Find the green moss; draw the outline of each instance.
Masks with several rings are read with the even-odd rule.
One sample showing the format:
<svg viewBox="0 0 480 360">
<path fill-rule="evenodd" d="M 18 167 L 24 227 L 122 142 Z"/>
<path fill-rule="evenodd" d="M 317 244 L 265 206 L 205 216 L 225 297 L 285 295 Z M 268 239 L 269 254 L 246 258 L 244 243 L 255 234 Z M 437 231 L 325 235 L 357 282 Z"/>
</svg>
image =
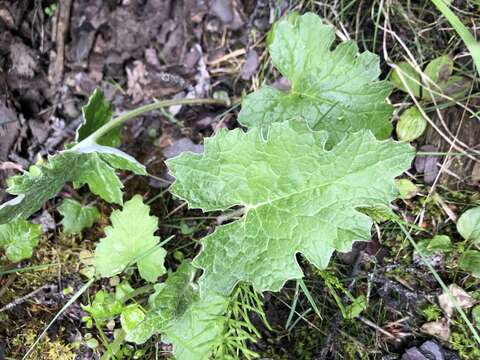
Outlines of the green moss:
<svg viewBox="0 0 480 360">
<path fill-rule="evenodd" d="M 74 360 L 76 355 L 72 351 L 71 345 L 65 344 L 59 340 L 52 340 L 45 336 L 36 346 L 30 356 L 31 359 L 42 360 Z M 31 328 L 19 334 L 11 340 L 11 347 L 15 349 L 11 356 L 16 359 L 24 355 L 34 343 L 39 335 L 39 331 Z"/>
</svg>

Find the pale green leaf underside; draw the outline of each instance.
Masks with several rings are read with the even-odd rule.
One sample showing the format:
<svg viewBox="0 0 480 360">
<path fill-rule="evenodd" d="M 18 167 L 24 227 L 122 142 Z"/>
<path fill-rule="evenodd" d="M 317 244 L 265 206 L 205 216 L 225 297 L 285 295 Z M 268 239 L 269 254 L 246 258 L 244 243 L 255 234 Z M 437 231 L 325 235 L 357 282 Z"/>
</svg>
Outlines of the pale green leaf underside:
<svg viewBox="0 0 480 360">
<path fill-rule="evenodd" d="M 225 313 L 227 305 L 227 298 L 212 293 L 208 293 L 192 304 L 182 317 L 170 324 L 162 333 L 162 340 L 173 345 L 173 354 L 177 360 L 209 360 L 211 354 L 215 347 L 219 346 L 219 342 L 223 339 L 222 334 L 224 330 L 225 323 L 225 319 L 222 315 Z"/>
<path fill-rule="evenodd" d="M 209 360 L 209 355 L 219 340 L 224 329 L 224 319 L 221 315 L 225 312 L 227 304 L 226 298 L 209 293 L 200 298 L 198 288 L 194 281 L 196 270 L 189 262 L 184 262 L 175 273 L 170 274 L 166 282 L 155 286 L 155 293 L 150 297 L 148 307 L 145 311 L 136 305 L 131 305 L 123 311 L 121 317 L 122 327 L 126 332 L 126 340 L 135 342 L 139 344 L 143 343 L 154 334 L 162 333 L 162 340 L 174 344 L 174 354 L 177 360 Z"/>
<path fill-rule="evenodd" d="M 130 156 L 114 148 L 92 144 L 83 148 L 79 151 L 65 151 L 49 157 L 44 164 L 31 166 L 28 172 L 8 179 L 9 186 L 7 192 L 17 197 L 0 206 L 0 225 L 18 218 L 27 218 L 32 214 L 40 209 L 46 201 L 56 196 L 66 182 L 73 182 L 76 188 L 87 184 L 92 192 L 108 202 L 122 204 L 122 183 L 116 174 L 116 170 L 128 170 L 140 175 L 146 175 L 145 167 Z"/>
<path fill-rule="evenodd" d="M 41 225 L 33 224 L 21 219 L 2 225 L 0 225 L 0 247 L 3 248 L 8 259 L 13 262 L 18 262 L 24 259 L 31 258 L 33 249 L 37 245 L 42 232 Z"/>
<path fill-rule="evenodd" d="M 71 199 L 65 199 L 59 207 L 58 209 L 59 213 L 63 216 L 62 222 L 63 228 L 63 232 L 71 234 L 77 234 L 81 233 L 83 229 L 90 228 L 100 217 L 100 213 L 96 207 L 92 206 L 82 206 L 78 201 Z"/>
<path fill-rule="evenodd" d="M 113 111 L 110 105 L 105 98 L 102 92 L 97 88 L 90 97 L 88 102 L 82 109 L 82 113 L 84 120 L 83 122 L 77 130 L 76 137 L 76 141 L 79 142 L 85 139 L 95 131 L 111 120 L 113 113 Z M 98 144 L 115 147 L 120 144 L 120 128 L 116 128 L 100 138 Z"/>
<path fill-rule="evenodd" d="M 171 189 L 172 193 L 185 200 L 194 208 L 201 208 L 205 211 L 224 210 L 236 205 L 245 206 L 245 213 L 242 219 L 217 228 L 214 233 L 203 239 L 203 249 L 193 263 L 204 269 L 203 287 L 228 295 L 238 281 L 252 282 L 258 290 L 278 291 L 288 279 L 302 278 L 302 272 L 295 259 L 295 253 L 301 253 L 318 268 L 326 267 L 334 250 L 348 251 L 355 240 L 369 240 L 372 221 L 368 216 L 356 210 L 360 207 L 386 207 L 396 196 L 394 178 L 409 168 L 414 152 L 410 146 L 392 141 L 379 141 L 368 131 L 351 134 L 329 151 L 325 149 L 327 132 L 313 132 L 304 124 L 297 122 L 272 123 L 268 138 L 264 140 L 261 129 L 255 127 L 246 133 L 239 130 L 221 132 L 214 137 L 205 139 L 205 154 L 185 153 L 167 163 L 176 180 Z"/>
<path fill-rule="evenodd" d="M 352 40 L 341 44 L 333 51 L 329 50 L 335 38 L 333 27 L 322 23 L 321 19 L 316 15 L 310 13 L 302 16 L 293 14 L 278 23 L 272 32 L 269 50 L 272 62 L 291 83 L 291 91 L 281 91 L 267 85 L 244 98 L 239 116 L 239 122 L 248 127 L 259 126 L 266 128 L 273 122 L 289 120 L 305 120 L 314 130 L 326 130 L 330 131 L 329 146 L 339 142 L 346 134 L 365 129 L 371 130 L 380 139 L 388 138 L 391 132 L 390 120 L 392 113 L 392 107 L 385 103 L 385 98 L 390 94 L 391 88 L 387 82 L 377 80 L 380 73 L 378 56 L 368 52 L 357 55 L 359 49 Z"/>
<path fill-rule="evenodd" d="M 96 271 L 103 277 L 110 277 L 120 273 L 128 266 L 136 263 L 141 276 L 146 280 L 151 282 L 155 282 L 159 276 L 165 273 L 164 260 L 166 252 L 163 248 L 157 246 L 160 239 L 152 234 L 158 229 L 158 219 L 153 216 L 149 216 L 150 208 L 142 202 L 142 197 L 137 195 L 125 203 L 122 210 L 115 210 L 111 216 L 111 225 L 105 229 L 106 238 L 101 239 L 96 248 L 94 260 Z"/>
</svg>

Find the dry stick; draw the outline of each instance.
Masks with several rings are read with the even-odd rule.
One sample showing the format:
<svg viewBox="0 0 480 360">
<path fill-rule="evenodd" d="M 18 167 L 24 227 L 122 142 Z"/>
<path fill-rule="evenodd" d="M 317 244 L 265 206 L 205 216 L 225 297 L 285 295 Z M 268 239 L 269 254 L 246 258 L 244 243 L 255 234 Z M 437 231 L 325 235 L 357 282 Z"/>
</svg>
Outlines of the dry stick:
<svg viewBox="0 0 480 360">
<path fill-rule="evenodd" d="M 50 82 L 54 85 L 58 85 L 62 78 L 64 66 L 65 44 L 65 40 L 69 25 L 71 8 L 73 0 L 61 0 L 59 3 L 59 11 L 58 20 L 56 28 L 56 44 L 57 42 L 55 59 L 52 64 L 49 68 L 49 78 Z"/>
<path fill-rule="evenodd" d="M 12 309 L 12 308 L 21 304 L 33 297 L 44 290 L 48 289 L 48 288 L 52 289 L 54 286 L 50 284 L 46 284 L 42 286 L 31 292 L 30 293 L 23 296 L 14 300 L 8 304 L 0 308 L 0 312 L 3 312 Z"/>
<path fill-rule="evenodd" d="M 397 338 L 396 336 L 385 330 L 379 326 L 368 319 L 362 316 L 357 316 L 358 319 L 368 326 L 383 334 L 388 337 L 396 340 Z"/>
</svg>

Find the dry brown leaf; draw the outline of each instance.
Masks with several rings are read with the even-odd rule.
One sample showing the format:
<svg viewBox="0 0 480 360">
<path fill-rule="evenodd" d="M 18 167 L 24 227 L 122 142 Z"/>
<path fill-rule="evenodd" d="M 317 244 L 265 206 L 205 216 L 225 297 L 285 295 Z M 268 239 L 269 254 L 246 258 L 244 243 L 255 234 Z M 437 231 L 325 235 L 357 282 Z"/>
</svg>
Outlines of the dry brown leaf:
<svg viewBox="0 0 480 360">
<path fill-rule="evenodd" d="M 444 318 L 438 321 L 430 322 L 429 322 L 422 325 L 421 330 L 421 331 L 425 333 L 439 338 L 443 340 L 448 341 L 450 336 L 450 330 L 449 325 L 447 319 Z"/>
<path fill-rule="evenodd" d="M 461 308 L 463 309 L 472 307 L 475 303 L 475 300 L 464 290 L 456 284 L 451 284 L 448 289 L 452 296 L 456 301 Z M 453 314 L 455 306 L 451 300 L 447 292 L 443 292 L 442 294 L 438 296 L 438 301 L 440 306 L 448 317 L 451 317 Z"/>
</svg>

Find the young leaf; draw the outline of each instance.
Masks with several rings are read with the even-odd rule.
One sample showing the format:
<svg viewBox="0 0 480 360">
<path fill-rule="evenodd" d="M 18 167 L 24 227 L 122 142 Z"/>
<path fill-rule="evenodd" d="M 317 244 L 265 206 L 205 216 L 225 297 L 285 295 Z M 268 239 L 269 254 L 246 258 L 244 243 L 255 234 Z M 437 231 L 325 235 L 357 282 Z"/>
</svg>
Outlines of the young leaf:
<svg viewBox="0 0 480 360">
<path fill-rule="evenodd" d="M 464 239 L 475 243 L 480 242 L 480 207 L 477 207 L 470 209 L 463 213 L 460 217 L 457 222 L 457 230 Z"/>
<path fill-rule="evenodd" d="M 453 70 L 453 62 L 447 54 L 442 56 L 438 57 L 429 62 L 429 63 L 425 69 L 425 74 L 429 79 L 435 83 L 445 82 L 452 74 Z"/>
<path fill-rule="evenodd" d="M 82 141 L 103 125 L 110 121 L 113 115 L 113 111 L 110 105 L 105 98 L 102 92 L 97 88 L 90 97 L 86 106 L 82 107 L 82 110 L 84 121 L 77 130 L 76 137 L 76 142 Z M 98 144 L 107 146 L 116 147 L 120 144 L 120 128 L 116 128 L 100 138 L 97 142 Z"/>
<path fill-rule="evenodd" d="M 8 259 L 13 262 L 18 262 L 24 259 L 31 258 L 33 249 L 37 244 L 42 233 L 42 229 L 40 225 L 30 223 L 22 219 L 10 222 L 8 224 L 0 225 L 0 247 L 5 248 L 5 253 Z"/>
<path fill-rule="evenodd" d="M 427 239 L 420 241 L 417 245 L 421 252 L 426 256 L 431 256 L 439 252 L 446 253 L 452 250 L 452 245 L 450 237 L 446 235 L 436 235 L 431 239 Z"/>
<path fill-rule="evenodd" d="M 401 141 L 410 142 L 415 140 L 423 134 L 427 127 L 427 122 L 421 113 L 416 106 L 411 107 L 401 114 L 400 118 L 396 126 L 396 132 L 399 140 Z"/>
<path fill-rule="evenodd" d="M 406 200 L 414 197 L 418 194 L 419 190 L 419 189 L 414 183 L 407 179 L 399 179 L 395 181 L 399 192 L 399 197 Z"/>
<path fill-rule="evenodd" d="M 72 234 L 77 234 L 81 233 L 83 229 L 91 227 L 100 217 L 100 213 L 96 207 L 90 206 L 82 206 L 78 201 L 71 199 L 65 199 L 59 207 L 58 210 L 63 217 L 62 223 L 64 232 Z"/>
<path fill-rule="evenodd" d="M 459 267 L 462 269 L 472 273 L 472 275 L 478 278 L 480 278 L 480 251 L 473 250 L 469 250 L 464 252 L 460 258 L 459 263 Z"/>
<path fill-rule="evenodd" d="M 406 93 L 412 93 L 416 97 L 420 97 L 421 93 L 421 79 L 419 73 L 407 62 L 399 62 L 392 72 L 389 79 L 392 84 L 397 88 L 402 91 Z"/>
<path fill-rule="evenodd" d="M 100 240 L 95 252 L 95 267 L 98 273 L 103 277 L 110 277 L 121 272 L 129 265 L 136 263 L 141 277 L 150 282 L 155 282 L 159 276 L 165 273 L 164 260 L 166 253 L 164 249 L 158 246 L 159 238 L 153 235 L 158 227 L 158 219 L 154 216 L 149 216 L 150 208 L 142 202 L 142 196 L 136 195 L 130 200 L 126 202 L 122 210 L 115 210 L 111 216 L 111 223 L 113 224 L 105 229 L 106 237 Z"/>
<path fill-rule="evenodd" d="M 378 56 L 368 52 L 357 55 L 359 47 L 352 41 L 341 43 L 334 51 L 329 50 L 335 38 L 334 30 L 331 26 L 324 24 L 317 15 L 310 13 L 303 15 L 293 14 L 276 24 L 270 35 L 269 52 L 273 63 L 283 75 L 289 79 L 291 84 L 291 91 L 281 91 L 269 86 L 264 86 L 244 99 L 238 121 L 247 127 L 260 126 L 266 129 L 272 122 L 303 119 L 314 129 L 332 132 L 327 144 L 332 145 L 340 141 L 346 134 L 369 128 L 380 140 L 389 137 L 391 130 L 390 120 L 392 113 L 392 107 L 385 103 L 385 98 L 390 94 L 391 88 L 387 82 L 377 80 L 380 73 Z"/>
<path fill-rule="evenodd" d="M 27 218 L 32 214 L 40 209 L 44 202 L 56 196 L 66 182 L 73 182 L 76 188 L 87 184 L 92 192 L 110 203 L 122 204 L 122 184 L 114 170 L 128 170 L 140 175 L 146 175 L 145 167 L 139 163 L 132 157 L 114 148 L 92 144 L 78 151 L 68 150 L 49 157 L 44 164 L 31 166 L 29 170 L 22 175 L 14 176 L 8 179 L 9 186 L 6 192 L 17 196 L 13 199 L 0 205 L 0 224 L 4 224 L 17 218 Z"/>
<path fill-rule="evenodd" d="M 349 135 L 330 151 L 326 151 L 327 132 L 312 132 L 306 124 L 298 122 L 272 123 L 268 138 L 264 139 L 261 129 L 255 127 L 246 133 L 238 129 L 229 132 L 221 131 L 215 137 L 206 139 L 204 154 L 185 153 L 166 162 L 176 179 L 171 189 L 172 193 L 188 202 L 191 207 L 206 211 L 223 210 L 239 205 L 244 206 L 245 213 L 242 219 L 217 228 L 215 232 L 203 240 L 203 247 L 194 264 L 204 269 L 203 286 L 228 295 L 238 281 L 252 282 L 257 290 L 279 290 L 285 281 L 302 277 L 302 272 L 295 259 L 295 253 L 301 253 L 318 268 L 325 268 L 334 250 L 349 251 L 355 240 L 369 240 L 372 220 L 356 209 L 363 207 L 386 207 L 397 195 L 393 179 L 409 168 L 415 152 L 410 146 L 392 141 L 379 141 L 369 132 L 364 131 Z"/>
<path fill-rule="evenodd" d="M 104 290 L 99 290 L 95 295 L 95 297 L 93 301 L 90 305 L 82 306 L 84 310 L 91 314 L 97 321 L 106 321 L 112 319 L 117 315 L 119 315 L 122 311 L 123 306 L 121 301 L 112 294 Z"/>
</svg>

